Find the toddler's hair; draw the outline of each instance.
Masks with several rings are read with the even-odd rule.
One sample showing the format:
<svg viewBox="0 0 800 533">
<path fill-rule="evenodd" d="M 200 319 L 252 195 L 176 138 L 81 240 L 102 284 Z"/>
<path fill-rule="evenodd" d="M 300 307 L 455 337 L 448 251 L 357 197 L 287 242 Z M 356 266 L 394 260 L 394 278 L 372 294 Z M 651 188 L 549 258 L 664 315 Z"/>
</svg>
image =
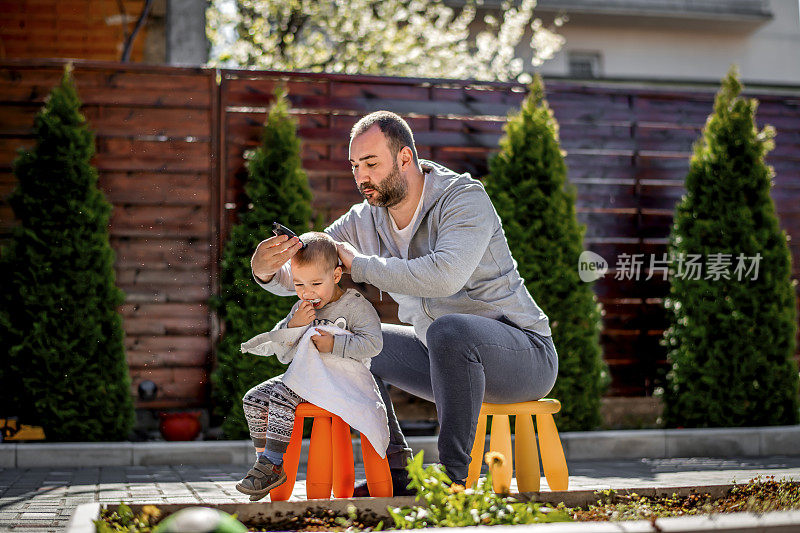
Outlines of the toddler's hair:
<svg viewBox="0 0 800 533">
<path fill-rule="evenodd" d="M 300 240 L 307 246 L 297 252 L 293 259 L 300 264 L 321 264 L 326 268 L 332 270 L 339 264 L 338 254 L 336 246 L 333 239 L 327 234 L 320 232 L 308 232 L 299 236 Z"/>
</svg>

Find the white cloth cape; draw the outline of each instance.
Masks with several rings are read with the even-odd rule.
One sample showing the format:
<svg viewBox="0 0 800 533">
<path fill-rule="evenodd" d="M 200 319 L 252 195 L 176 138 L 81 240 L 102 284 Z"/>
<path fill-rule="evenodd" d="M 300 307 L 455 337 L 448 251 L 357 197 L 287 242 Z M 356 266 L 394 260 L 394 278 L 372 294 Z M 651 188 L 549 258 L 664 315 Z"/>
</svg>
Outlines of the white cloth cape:
<svg viewBox="0 0 800 533">
<path fill-rule="evenodd" d="M 241 345 L 241 351 L 263 356 L 274 355 L 283 363 L 291 362 L 283 377 L 283 383 L 302 398 L 311 403 L 341 417 L 349 425 L 364 435 L 383 459 L 389 442 L 389 433 L 386 407 L 381 397 L 376 383 L 366 364 L 346 357 L 319 353 L 311 339 L 318 328 L 333 335 L 353 334 L 338 327 L 329 325 L 320 325 L 306 328 L 284 328 L 260 334 Z"/>
</svg>

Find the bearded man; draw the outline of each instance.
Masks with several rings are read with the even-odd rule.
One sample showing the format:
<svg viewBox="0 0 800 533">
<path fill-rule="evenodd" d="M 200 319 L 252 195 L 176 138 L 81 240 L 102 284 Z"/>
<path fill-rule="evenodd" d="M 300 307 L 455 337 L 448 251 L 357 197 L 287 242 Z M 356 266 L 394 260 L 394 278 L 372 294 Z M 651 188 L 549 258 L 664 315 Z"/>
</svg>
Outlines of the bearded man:
<svg viewBox="0 0 800 533">
<path fill-rule="evenodd" d="M 391 437 L 387 452 L 396 495 L 409 494 L 405 467 L 411 451 L 401 431 L 386 390 L 386 383 L 435 403 L 440 426 L 438 441 L 439 460 L 453 482 L 463 484 L 468 472 L 471 449 L 482 402 L 509 403 L 535 400 L 543 397 L 553 388 L 558 370 L 558 356 L 551 337 L 548 318 L 528 292 L 509 249 L 499 217 L 481 183 L 466 174 L 458 174 L 434 162 L 419 159 L 410 127 L 400 116 L 382 110 L 360 118 L 351 131 L 349 158 L 355 182 L 364 199 L 324 230 L 337 242 L 340 260 L 355 282 L 371 284 L 389 294 L 399 305 L 398 319 L 407 325 L 382 324 L 383 351 L 372 359 L 371 367 L 387 407 Z M 256 280 L 265 290 L 284 295 L 294 295 L 288 261 L 301 246 L 297 239 L 277 235 L 260 243 L 250 263 Z M 357 487 L 355 496 L 368 496 L 366 484 Z"/>
</svg>

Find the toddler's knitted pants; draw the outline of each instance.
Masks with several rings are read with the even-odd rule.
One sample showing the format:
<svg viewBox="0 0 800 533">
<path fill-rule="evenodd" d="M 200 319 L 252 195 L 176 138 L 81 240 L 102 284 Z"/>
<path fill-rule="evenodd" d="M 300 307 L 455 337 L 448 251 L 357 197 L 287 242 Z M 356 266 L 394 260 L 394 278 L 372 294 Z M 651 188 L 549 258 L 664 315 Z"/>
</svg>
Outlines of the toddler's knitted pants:
<svg viewBox="0 0 800 533">
<path fill-rule="evenodd" d="M 254 446 L 258 449 L 265 448 L 271 451 L 285 453 L 292 433 L 295 417 L 295 412 L 298 404 L 306 401 L 296 394 L 282 382 L 283 374 L 272 378 L 254 387 L 243 396 L 243 407 L 249 430 Z"/>
</svg>

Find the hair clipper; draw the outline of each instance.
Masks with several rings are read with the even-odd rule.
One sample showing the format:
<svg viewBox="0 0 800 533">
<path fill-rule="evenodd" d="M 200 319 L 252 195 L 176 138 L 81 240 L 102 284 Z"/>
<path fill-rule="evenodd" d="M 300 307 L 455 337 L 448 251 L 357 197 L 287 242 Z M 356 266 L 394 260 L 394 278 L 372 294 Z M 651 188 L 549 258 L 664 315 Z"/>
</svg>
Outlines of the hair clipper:
<svg viewBox="0 0 800 533">
<path fill-rule="evenodd" d="M 293 237 L 298 237 L 298 240 L 300 240 L 298 236 L 291 230 L 287 227 L 277 222 L 273 222 L 273 232 L 276 236 L 281 235 L 286 235 L 290 239 Z M 301 249 L 304 249 L 307 245 L 301 241 Z"/>
</svg>

